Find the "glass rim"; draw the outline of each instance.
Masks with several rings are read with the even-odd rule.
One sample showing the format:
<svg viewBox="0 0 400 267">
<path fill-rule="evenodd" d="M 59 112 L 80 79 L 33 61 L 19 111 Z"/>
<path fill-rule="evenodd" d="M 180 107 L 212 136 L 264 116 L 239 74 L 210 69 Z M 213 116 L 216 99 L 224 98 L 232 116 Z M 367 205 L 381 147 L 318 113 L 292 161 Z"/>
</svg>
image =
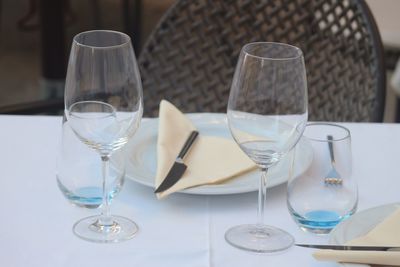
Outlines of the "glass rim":
<svg viewBox="0 0 400 267">
<path fill-rule="evenodd" d="M 131 42 L 131 38 L 126 34 L 122 32 L 111 30 L 87 30 L 89 31 L 84 31 L 77 34 L 73 37 L 73 43 L 79 46 L 94 49 L 112 49 L 122 47 L 130 44 Z M 78 41 L 77 38 L 83 35 L 91 33 L 96 33 L 94 32 L 113 33 L 123 36 L 125 39 L 126 37 L 126 41 L 116 45 L 106 46 L 96 46 L 84 44 L 83 43 Z"/>
<path fill-rule="evenodd" d="M 252 42 L 244 45 L 242 49 L 242 52 L 249 56 L 256 58 L 265 60 L 284 61 L 293 60 L 298 59 L 303 57 L 303 53 L 301 49 L 299 47 L 292 45 L 284 43 L 276 42 Z M 260 45 L 258 44 L 267 45 L 276 45 L 290 48 L 297 52 L 298 54 L 297 56 L 289 57 L 284 57 L 279 58 L 258 56 L 253 54 L 248 51 L 247 50 L 248 47 L 256 45 Z"/>
<path fill-rule="evenodd" d="M 303 133 L 303 134 L 307 139 L 318 142 L 329 142 L 342 141 L 352 137 L 349 129 L 344 126 L 335 123 L 325 122 L 310 122 L 306 124 L 304 133 L 308 126 L 328 126 L 333 127 L 340 128 L 345 131 L 343 132 L 345 133 L 343 137 L 339 138 L 335 138 L 331 140 L 317 138 L 313 138 L 308 136 Z"/>
</svg>

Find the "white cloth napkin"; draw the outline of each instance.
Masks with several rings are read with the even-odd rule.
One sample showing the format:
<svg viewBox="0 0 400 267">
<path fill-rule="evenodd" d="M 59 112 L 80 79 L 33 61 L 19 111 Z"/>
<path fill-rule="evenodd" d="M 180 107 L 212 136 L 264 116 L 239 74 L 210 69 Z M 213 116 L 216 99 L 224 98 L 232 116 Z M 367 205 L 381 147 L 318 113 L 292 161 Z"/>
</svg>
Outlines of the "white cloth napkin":
<svg viewBox="0 0 400 267">
<path fill-rule="evenodd" d="M 313 255 L 317 260 L 330 261 L 354 263 L 373 264 L 396 266 L 400 266 L 400 251 L 348 251 L 326 250 L 317 250 Z M 381 246 L 395 246 L 400 247 L 400 209 L 398 209 L 365 235 L 347 242 L 346 245 L 358 245 Z"/>
<path fill-rule="evenodd" d="M 233 140 L 214 136 L 206 136 L 201 132 L 184 158 L 184 162 L 188 167 L 179 181 L 170 188 L 163 192 L 157 194 L 157 198 L 162 198 L 170 194 L 190 187 L 208 184 L 220 183 L 252 169 L 256 167 L 255 163 L 249 159 Z M 155 183 L 156 188 L 162 183 L 173 164 L 178 154 L 190 133 L 192 131 L 196 129 L 192 122 L 174 106 L 166 100 L 162 100 L 160 104 L 159 119 L 159 129 L 157 147 L 157 169 Z"/>
</svg>

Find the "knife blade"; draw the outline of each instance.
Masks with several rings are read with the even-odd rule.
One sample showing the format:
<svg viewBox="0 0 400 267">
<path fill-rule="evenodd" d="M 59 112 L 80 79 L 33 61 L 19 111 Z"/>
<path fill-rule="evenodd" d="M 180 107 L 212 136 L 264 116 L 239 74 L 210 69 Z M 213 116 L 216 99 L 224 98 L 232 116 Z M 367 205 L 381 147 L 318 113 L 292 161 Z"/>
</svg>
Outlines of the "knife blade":
<svg viewBox="0 0 400 267">
<path fill-rule="evenodd" d="M 297 246 L 309 248 L 327 249 L 340 250 L 348 250 L 369 251 L 400 251 L 400 247 L 384 246 L 362 246 L 342 245 L 329 245 L 309 244 L 294 244 Z"/>
<path fill-rule="evenodd" d="M 187 168 L 187 167 L 183 161 L 184 156 L 185 156 L 194 142 L 197 137 L 199 133 L 198 131 L 192 131 L 184 144 L 177 157 L 173 165 L 169 171 L 166 177 L 163 181 L 155 191 L 155 193 L 159 193 L 164 191 L 166 190 L 175 184 L 182 176 Z"/>
</svg>

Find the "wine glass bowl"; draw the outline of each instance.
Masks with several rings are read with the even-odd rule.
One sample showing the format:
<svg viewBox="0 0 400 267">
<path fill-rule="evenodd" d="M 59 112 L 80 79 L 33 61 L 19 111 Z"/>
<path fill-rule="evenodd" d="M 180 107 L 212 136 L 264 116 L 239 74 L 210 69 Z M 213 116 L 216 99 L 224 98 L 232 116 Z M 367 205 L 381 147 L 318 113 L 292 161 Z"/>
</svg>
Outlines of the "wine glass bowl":
<svg viewBox="0 0 400 267">
<path fill-rule="evenodd" d="M 237 226 L 229 229 L 224 236 L 228 243 L 241 249 L 259 252 L 274 252 L 286 249 L 292 245 L 294 241 L 290 234 L 280 229 L 264 224 L 264 207 L 267 184 L 267 172 L 269 168 L 277 164 L 288 152 L 292 150 L 301 137 L 308 118 L 307 105 L 307 87 L 305 67 L 302 53 L 299 48 L 287 44 L 266 42 L 258 42 L 245 45 L 241 50 L 231 86 L 227 112 L 228 123 L 233 138 L 248 157 L 256 163 L 262 172 L 260 181 L 259 194 L 258 223 L 254 224 Z"/>
<path fill-rule="evenodd" d="M 74 37 L 68 67 L 65 91 L 65 112 L 69 125 L 80 141 L 99 153 L 102 163 L 102 214 L 82 219 L 74 225 L 74 233 L 82 239 L 97 242 L 117 242 L 132 238 L 138 229 L 137 225 L 129 219 L 109 214 L 109 191 L 113 189 L 108 186 L 110 156 L 117 150 L 123 147 L 135 133 L 139 126 L 143 111 L 142 94 L 142 87 L 139 73 L 134 53 L 129 36 L 120 32 L 101 30 L 82 32 Z"/>
<path fill-rule="evenodd" d="M 103 152 L 101 154 L 107 154 L 124 146 L 128 142 L 129 138 L 137 127 L 134 122 L 139 119 L 135 117 L 140 114 L 131 113 L 127 113 L 128 118 L 126 118 L 117 113 L 115 107 L 107 103 L 99 101 L 80 101 L 71 105 L 69 109 L 69 119 L 71 127 L 80 140 L 92 148 Z"/>
</svg>

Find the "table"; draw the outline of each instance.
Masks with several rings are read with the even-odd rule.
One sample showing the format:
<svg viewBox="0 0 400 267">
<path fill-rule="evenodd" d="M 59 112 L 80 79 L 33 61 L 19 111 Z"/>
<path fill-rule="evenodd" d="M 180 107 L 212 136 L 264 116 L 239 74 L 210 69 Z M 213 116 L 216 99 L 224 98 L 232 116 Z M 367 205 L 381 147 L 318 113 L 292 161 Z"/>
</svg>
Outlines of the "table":
<svg viewBox="0 0 400 267">
<path fill-rule="evenodd" d="M 71 206 L 62 195 L 56 184 L 56 152 L 61 133 L 61 118 L 48 116 L 12 116 L 2 115 L 0 119 L 0 145 L 2 152 L 0 159 L 2 169 L 0 179 L 0 209 L 1 213 L 0 228 L 0 266 L 38 266 L 42 267 L 49 266 L 97 266 L 144 266 L 148 267 L 165 266 L 183 267 L 250 266 L 338 266 L 334 263 L 318 262 L 313 259 L 309 249 L 294 247 L 285 252 L 271 255 L 245 252 L 232 247 L 225 242 L 224 233 L 230 226 L 242 223 L 252 223 L 256 221 L 257 199 L 257 192 L 225 196 L 201 196 L 182 194 L 175 194 L 162 201 L 156 199 L 150 188 L 128 181 L 111 207 L 113 213 L 127 216 L 139 224 L 140 231 L 134 239 L 117 244 L 97 244 L 84 241 L 74 236 L 72 232 L 72 225 L 79 219 L 99 212 Z M 352 133 L 353 141 L 354 175 L 359 184 L 359 210 L 400 200 L 399 189 L 400 185 L 398 156 L 400 151 L 400 124 L 369 124 L 345 123 Z M 281 227 L 295 236 L 297 242 L 326 242 L 328 237 L 320 237 L 303 232 L 298 228 L 290 217 L 286 207 L 285 196 L 286 184 L 269 189 L 267 196 L 266 222 Z"/>
</svg>

